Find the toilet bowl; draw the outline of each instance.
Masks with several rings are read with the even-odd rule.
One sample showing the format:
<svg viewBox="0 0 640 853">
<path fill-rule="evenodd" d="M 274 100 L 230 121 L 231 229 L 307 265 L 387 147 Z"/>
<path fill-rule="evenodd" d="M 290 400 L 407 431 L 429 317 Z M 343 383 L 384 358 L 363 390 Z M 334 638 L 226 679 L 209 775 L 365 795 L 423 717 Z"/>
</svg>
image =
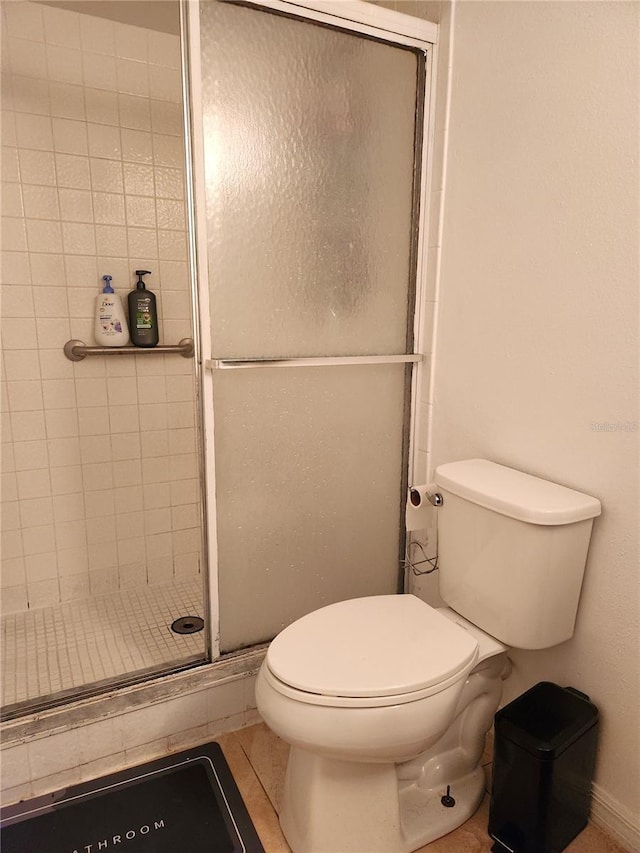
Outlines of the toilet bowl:
<svg viewBox="0 0 640 853">
<path fill-rule="evenodd" d="M 472 671 L 486 672 L 486 660 L 504 654 L 506 647 L 485 635 L 452 612 L 436 610 L 410 594 L 363 598 L 331 605 L 298 620 L 274 639 L 257 678 L 256 702 L 267 725 L 291 746 L 280 818 L 283 830 L 294 852 L 405 853 L 454 828 L 474 812 L 485 791 L 484 775 L 477 765 L 480 756 L 466 752 L 461 735 L 451 739 L 451 724 L 476 698 L 468 688 Z M 465 730 L 466 741 L 479 744 L 499 703 L 502 661 L 489 678 L 493 688 L 488 710 L 475 720 L 472 735 Z M 457 799 L 455 810 L 443 806 L 441 802 L 447 783 Z M 447 732 L 451 744 L 435 749 Z M 438 816 L 426 818 L 426 811 L 436 811 Z M 476 693 L 486 698 L 486 688 Z"/>
<path fill-rule="evenodd" d="M 485 737 L 499 703 L 508 667 L 507 648 L 545 649 L 570 639 L 573 633 L 593 520 L 600 512 L 600 501 L 586 494 L 480 458 L 440 465 L 434 479 L 441 493 L 437 511 L 439 591 L 449 608 L 435 609 L 413 595 L 377 596 L 336 603 L 306 615 L 286 628 L 270 645 L 256 682 L 256 704 L 267 725 L 291 746 L 280 813 L 281 827 L 294 853 L 408 853 L 455 829 L 474 813 L 485 793 L 485 777 L 480 763 Z"/>
</svg>

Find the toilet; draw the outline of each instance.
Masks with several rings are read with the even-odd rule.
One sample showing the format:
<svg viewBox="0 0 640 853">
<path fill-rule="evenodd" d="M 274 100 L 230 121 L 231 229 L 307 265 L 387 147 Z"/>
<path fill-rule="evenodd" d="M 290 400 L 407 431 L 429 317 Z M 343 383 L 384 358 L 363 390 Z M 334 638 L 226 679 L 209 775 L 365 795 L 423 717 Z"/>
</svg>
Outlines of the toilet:
<svg viewBox="0 0 640 853">
<path fill-rule="evenodd" d="M 412 594 L 365 597 L 328 605 L 297 620 L 272 640 L 255 684 L 257 707 L 267 725 L 291 746 L 279 819 L 293 853 L 408 853 L 455 829 L 472 815 L 484 797 L 485 777 L 480 763 L 486 735 L 500 702 L 503 680 L 509 673 L 508 648 L 543 649 L 568 640 L 573 633 L 593 519 L 601 512 L 598 499 L 481 458 L 445 464 L 435 471 L 435 483 L 443 501 L 437 512 L 440 595 L 448 606 L 435 609 Z"/>
</svg>

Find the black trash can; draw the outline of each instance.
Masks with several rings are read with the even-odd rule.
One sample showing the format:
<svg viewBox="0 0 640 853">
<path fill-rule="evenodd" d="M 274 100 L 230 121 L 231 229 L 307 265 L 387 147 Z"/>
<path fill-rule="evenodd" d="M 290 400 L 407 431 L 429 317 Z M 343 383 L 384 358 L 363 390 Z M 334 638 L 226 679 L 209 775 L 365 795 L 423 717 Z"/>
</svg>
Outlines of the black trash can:
<svg viewBox="0 0 640 853">
<path fill-rule="evenodd" d="M 550 682 L 541 682 L 496 713 L 492 789 L 490 806 L 489 833 L 496 843 L 492 849 L 496 853 L 560 853 L 587 824 L 590 809 L 591 791 L 597 743 L 598 711 L 586 695 L 570 687 L 564 688 Z"/>
</svg>

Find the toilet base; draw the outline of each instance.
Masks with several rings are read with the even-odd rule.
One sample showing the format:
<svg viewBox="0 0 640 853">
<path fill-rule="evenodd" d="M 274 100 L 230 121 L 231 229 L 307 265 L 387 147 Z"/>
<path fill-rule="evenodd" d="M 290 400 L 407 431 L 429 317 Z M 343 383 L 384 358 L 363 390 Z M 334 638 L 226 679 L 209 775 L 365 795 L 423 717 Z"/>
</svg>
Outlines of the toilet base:
<svg viewBox="0 0 640 853">
<path fill-rule="evenodd" d="M 485 775 L 480 767 L 452 784 L 451 794 L 455 799 L 455 806 L 448 808 L 440 803 L 444 791 L 425 790 L 417 784 L 399 781 L 396 764 L 384 764 L 343 762 L 291 747 L 280 816 L 283 833 L 294 853 L 378 853 L 408 853 L 454 830 L 470 817 L 481 803 L 485 790 Z"/>
<path fill-rule="evenodd" d="M 446 793 L 446 788 L 441 791 L 423 791 L 416 785 L 400 791 L 401 817 L 404 837 L 408 846 L 404 847 L 405 853 L 415 850 L 454 830 L 470 818 L 480 806 L 486 791 L 486 778 L 482 767 L 477 767 L 474 771 L 463 777 L 453 781 L 450 787 L 450 795 L 455 801 L 455 805 L 451 807 L 444 806 L 441 799 Z"/>
</svg>

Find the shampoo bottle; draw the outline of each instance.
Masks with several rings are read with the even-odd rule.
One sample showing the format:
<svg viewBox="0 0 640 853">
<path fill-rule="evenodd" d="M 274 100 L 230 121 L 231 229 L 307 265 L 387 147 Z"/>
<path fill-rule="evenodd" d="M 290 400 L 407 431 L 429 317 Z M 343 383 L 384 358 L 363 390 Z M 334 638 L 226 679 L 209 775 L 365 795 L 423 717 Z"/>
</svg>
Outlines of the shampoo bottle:
<svg viewBox="0 0 640 853">
<path fill-rule="evenodd" d="M 143 276 L 150 274 L 150 271 L 136 270 L 135 273 L 138 277 L 136 288 L 129 293 L 128 297 L 129 319 L 131 334 L 131 339 L 134 345 L 140 347 L 153 347 L 157 345 L 159 340 L 156 303 L 155 294 L 145 288 Z"/>
<path fill-rule="evenodd" d="M 116 294 L 111 286 L 112 276 L 106 274 L 102 277 L 105 284 L 103 290 L 96 299 L 96 310 L 94 332 L 96 342 L 99 346 L 118 347 L 128 344 L 130 339 L 126 317 L 120 297 Z"/>
</svg>

